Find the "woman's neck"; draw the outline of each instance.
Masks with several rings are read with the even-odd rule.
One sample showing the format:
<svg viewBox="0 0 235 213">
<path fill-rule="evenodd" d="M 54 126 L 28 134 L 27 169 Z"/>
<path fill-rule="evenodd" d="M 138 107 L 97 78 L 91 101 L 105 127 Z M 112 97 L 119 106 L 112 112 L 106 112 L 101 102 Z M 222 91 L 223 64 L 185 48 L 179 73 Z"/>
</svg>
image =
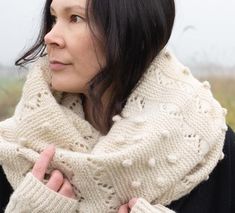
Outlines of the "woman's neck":
<svg viewBox="0 0 235 213">
<path fill-rule="evenodd" d="M 92 115 L 92 106 L 93 106 L 92 102 L 89 100 L 90 99 L 85 97 L 83 101 L 83 109 L 85 117 L 85 121 L 86 119 L 95 129 L 99 130 L 99 128 L 95 122 Z"/>
<path fill-rule="evenodd" d="M 105 113 L 107 113 L 108 106 L 110 95 L 110 94 L 107 90 L 103 95 L 101 99 L 102 107 L 101 112 L 99 112 L 99 116 L 100 118 L 99 122 L 101 125 L 102 126 L 98 126 L 95 122 L 94 118 L 92 114 L 93 104 L 92 100 L 86 95 L 83 96 L 83 102 L 82 100 L 83 109 L 85 117 L 85 121 L 86 120 L 96 129 L 101 132 L 105 129 L 103 124 L 104 124 Z"/>
</svg>

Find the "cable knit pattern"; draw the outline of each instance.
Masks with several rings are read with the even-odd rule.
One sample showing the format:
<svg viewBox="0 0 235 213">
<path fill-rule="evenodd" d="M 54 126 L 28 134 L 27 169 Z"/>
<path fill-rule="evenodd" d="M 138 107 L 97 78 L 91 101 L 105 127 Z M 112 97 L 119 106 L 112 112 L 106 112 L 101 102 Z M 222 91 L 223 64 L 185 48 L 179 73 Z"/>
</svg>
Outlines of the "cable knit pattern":
<svg viewBox="0 0 235 213">
<path fill-rule="evenodd" d="M 154 210 L 159 204 L 166 205 L 187 194 L 201 182 L 208 179 L 211 172 L 223 156 L 222 149 L 227 128 L 225 118 L 226 112 L 212 95 L 209 82 L 200 82 L 193 76 L 188 68 L 181 64 L 169 50 L 163 49 L 148 68 L 129 97 L 121 113 L 113 117 L 114 124 L 107 135 L 102 135 L 85 120 L 80 95 L 55 91 L 51 86 L 51 73 L 48 67 L 48 61 L 47 56 L 39 59 L 30 72 L 24 85 L 21 100 L 17 105 L 13 117 L 0 123 L 0 162 L 12 186 L 16 190 L 13 194 L 7 208 L 12 212 L 20 212 L 20 209 L 29 208 L 33 209 L 24 212 L 70 212 L 109 213 L 116 212 L 121 205 L 128 202 L 132 197 L 142 197 L 138 204 L 133 208 L 132 212 L 160 212 Z M 77 201 L 56 195 L 56 193 L 46 189 L 42 183 L 33 178 L 30 172 L 40 153 L 48 144 L 55 144 L 56 150 L 54 158 L 47 172 L 50 173 L 54 169 L 58 169 L 64 173 L 74 187 Z M 30 181 L 35 187 L 27 187 Z M 63 204 L 64 210 L 62 211 L 59 202 Z M 161 213 L 170 211 L 162 208 Z"/>
</svg>

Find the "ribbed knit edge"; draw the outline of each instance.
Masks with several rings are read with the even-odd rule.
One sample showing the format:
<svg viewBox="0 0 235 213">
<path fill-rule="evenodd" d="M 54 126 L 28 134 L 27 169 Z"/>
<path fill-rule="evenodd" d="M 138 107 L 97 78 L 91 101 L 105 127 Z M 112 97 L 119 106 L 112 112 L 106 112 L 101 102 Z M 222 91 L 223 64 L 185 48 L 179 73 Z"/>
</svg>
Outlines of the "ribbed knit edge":
<svg viewBox="0 0 235 213">
<path fill-rule="evenodd" d="M 132 208 L 130 213 L 175 213 L 175 212 L 167 208 L 160 204 L 154 205 L 152 205 L 147 201 L 143 198 L 139 198 L 135 204 Z"/>
<path fill-rule="evenodd" d="M 11 197 L 6 209 L 4 213 L 18 213 L 23 211 L 26 212 L 30 212 L 34 213 L 39 212 L 62 213 L 66 213 L 70 212 L 71 213 L 75 212 L 78 207 L 78 201 L 74 199 L 68 198 L 50 189 L 45 185 L 33 176 L 31 172 L 29 172 L 23 181 L 19 186 Z"/>
</svg>

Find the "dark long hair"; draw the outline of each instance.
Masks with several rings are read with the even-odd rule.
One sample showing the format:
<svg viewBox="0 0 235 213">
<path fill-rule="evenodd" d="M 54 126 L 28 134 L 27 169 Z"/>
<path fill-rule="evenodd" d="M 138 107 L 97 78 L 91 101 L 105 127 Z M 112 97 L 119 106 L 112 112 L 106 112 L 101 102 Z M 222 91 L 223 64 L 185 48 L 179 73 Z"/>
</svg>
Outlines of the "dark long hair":
<svg viewBox="0 0 235 213">
<path fill-rule="evenodd" d="M 147 68 L 155 57 L 166 45 L 171 35 L 175 17 L 175 5 L 174 0 L 91 0 L 87 0 L 86 13 L 88 24 L 93 35 L 95 35 L 93 25 L 97 29 L 102 38 L 100 42 L 104 48 L 104 52 L 106 59 L 106 64 L 89 83 L 89 89 L 88 93 L 93 103 L 92 117 L 102 133 L 107 133 L 112 125 L 112 116 L 116 114 L 120 113 L 128 97 Z M 21 57 L 14 63 L 17 67 L 35 61 L 39 57 L 43 56 L 45 48 L 44 37 L 51 29 L 53 25 L 53 20 L 50 14 L 50 7 L 52 0 L 47 0 L 45 4 L 41 29 L 38 37 L 34 45 Z M 101 118 L 103 107 L 101 102 L 101 98 L 104 93 L 110 86 L 113 86 L 106 113 L 104 113 L 104 117 Z"/>
</svg>

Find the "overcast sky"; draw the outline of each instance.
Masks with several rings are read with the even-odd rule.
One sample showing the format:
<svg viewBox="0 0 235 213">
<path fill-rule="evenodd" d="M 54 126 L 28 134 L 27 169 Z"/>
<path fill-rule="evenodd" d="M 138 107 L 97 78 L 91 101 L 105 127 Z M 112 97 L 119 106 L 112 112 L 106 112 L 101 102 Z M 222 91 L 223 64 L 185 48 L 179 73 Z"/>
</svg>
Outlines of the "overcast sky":
<svg viewBox="0 0 235 213">
<path fill-rule="evenodd" d="M 217 63 L 227 66 L 235 66 L 235 0 L 176 0 L 176 19 L 172 35 L 169 44 L 169 46 L 182 61 L 188 63 L 200 63 L 204 62 Z M 1 28 L 0 39 L 0 64 L 9 65 L 13 65 L 16 58 L 23 50 L 31 45 L 35 39 L 39 29 L 40 17 L 45 0 L 0 0 L 1 13 L 0 14 L 0 24 Z"/>
</svg>

